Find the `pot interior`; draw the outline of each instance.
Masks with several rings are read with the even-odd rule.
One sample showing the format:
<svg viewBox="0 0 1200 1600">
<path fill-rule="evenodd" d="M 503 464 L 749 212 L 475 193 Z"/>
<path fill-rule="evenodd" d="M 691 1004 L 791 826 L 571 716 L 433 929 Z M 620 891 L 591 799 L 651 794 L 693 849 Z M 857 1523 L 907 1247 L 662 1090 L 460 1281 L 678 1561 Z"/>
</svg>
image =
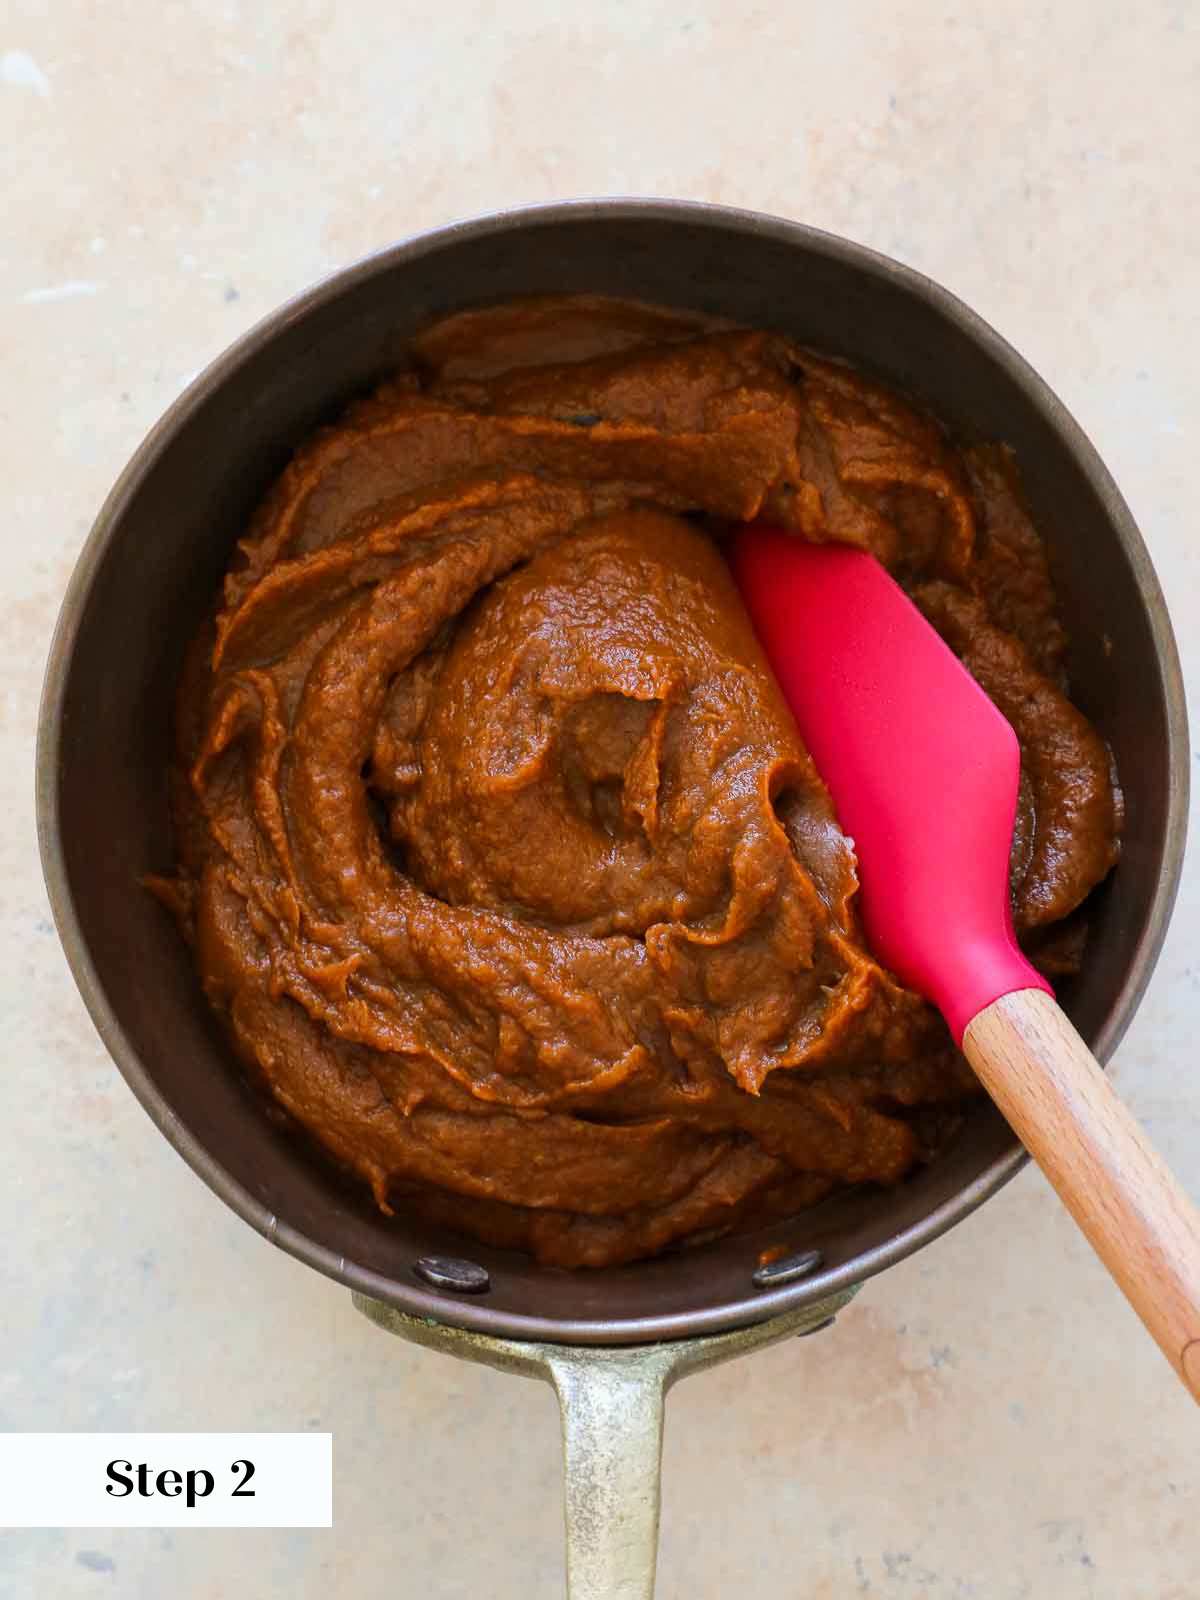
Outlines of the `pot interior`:
<svg viewBox="0 0 1200 1600">
<path fill-rule="evenodd" d="M 171 706 L 183 648 L 211 598 L 252 508 L 301 438 L 395 365 L 407 336 L 434 316 L 525 292 L 594 291 L 690 307 L 780 329 L 856 363 L 925 401 L 964 436 L 1003 440 L 1014 447 L 1037 522 L 1049 544 L 1072 648 L 1073 695 L 1113 745 L 1127 808 L 1122 864 L 1097 897 L 1087 968 L 1060 993 L 1077 1026 L 1103 1057 L 1116 1043 L 1146 982 L 1165 924 L 1182 846 L 1186 733 L 1169 626 L 1145 552 L 1120 497 L 1063 409 L 991 330 L 923 279 L 841 241 L 769 219 L 667 203 L 601 203 L 520 213 L 445 230 L 362 263 L 271 318 L 198 380 L 151 436 L 105 508 L 67 600 L 48 679 L 39 759 L 40 811 L 48 879 L 69 956 L 100 1031 L 146 1108 L 194 1167 L 253 1225 L 322 1270 L 404 1310 L 510 1336 L 613 1343 L 704 1332 L 757 1320 L 861 1278 L 939 1233 L 1012 1174 L 1020 1153 L 997 1113 L 981 1102 L 952 1149 L 896 1191 L 848 1193 L 787 1224 L 621 1269 L 563 1274 L 398 1217 L 386 1220 L 271 1119 L 242 1079 L 169 916 L 137 883 L 171 864 L 166 784 Z M 477 1299 L 437 1292 L 412 1275 L 415 1259 L 428 1253 L 466 1256 L 490 1269 L 491 1291 Z M 821 1249 L 825 1265 L 799 1282 L 763 1293 L 750 1283 L 762 1249 Z"/>
</svg>

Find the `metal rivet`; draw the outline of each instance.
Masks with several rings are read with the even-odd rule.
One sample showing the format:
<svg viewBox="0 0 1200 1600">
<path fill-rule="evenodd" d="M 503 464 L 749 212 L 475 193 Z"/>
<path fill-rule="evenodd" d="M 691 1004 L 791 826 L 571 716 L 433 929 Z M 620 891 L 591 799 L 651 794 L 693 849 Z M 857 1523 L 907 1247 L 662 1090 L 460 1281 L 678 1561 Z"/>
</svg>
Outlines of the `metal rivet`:
<svg viewBox="0 0 1200 1600">
<path fill-rule="evenodd" d="M 821 1265 L 823 1258 L 821 1250 L 811 1249 L 804 1252 L 768 1262 L 757 1267 L 752 1274 L 752 1283 L 759 1288 L 774 1288 L 790 1283 L 808 1275 Z"/>
<path fill-rule="evenodd" d="M 811 1328 L 805 1329 L 795 1336 L 799 1338 L 807 1337 L 825 1330 L 832 1326 L 836 1320 L 836 1316 L 831 1315 Z"/>
<path fill-rule="evenodd" d="M 437 1288 L 464 1294 L 482 1294 L 490 1288 L 490 1275 L 483 1266 L 465 1259 L 427 1256 L 417 1259 L 413 1269 L 415 1274 L 429 1284 Z"/>
</svg>

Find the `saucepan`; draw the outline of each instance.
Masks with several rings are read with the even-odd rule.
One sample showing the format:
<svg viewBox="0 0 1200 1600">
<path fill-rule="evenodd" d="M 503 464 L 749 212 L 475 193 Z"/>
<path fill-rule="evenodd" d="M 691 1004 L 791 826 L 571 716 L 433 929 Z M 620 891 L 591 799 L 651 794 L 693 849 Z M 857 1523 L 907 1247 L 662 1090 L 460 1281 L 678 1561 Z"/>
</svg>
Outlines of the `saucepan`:
<svg viewBox="0 0 1200 1600">
<path fill-rule="evenodd" d="M 444 313 L 521 294 L 584 290 L 673 304 L 778 329 L 848 359 L 926 402 L 963 436 L 1005 440 L 1015 450 L 1038 525 L 1046 535 L 1072 646 L 1074 697 L 1112 744 L 1124 785 L 1127 816 L 1121 865 L 1097 897 L 1089 962 L 1060 992 L 1074 1023 L 1103 1060 L 1121 1039 L 1152 972 L 1175 894 L 1183 847 L 1188 759 L 1184 700 L 1176 650 L 1159 585 L 1132 517 L 1092 446 L 1046 385 L 992 329 L 944 289 L 893 261 L 807 226 L 744 212 L 680 202 L 599 200 L 512 211 L 423 234 L 349 267 L 268 317 L 202 374 L 149 434 L 102 509 L 71 582 L 50 657 L 40 724 L 38 802 L 43 861 L 58 926 L 81 993 L 108 1048 L 149 1115 L 198 1174 L 245 1220 L 281 1248 L 348 1286 L 374 1322 L 411 1340 L 552 1382 L 561 1400 L 566 1458 L 569 1587 L 575 1598 L 652 1594 L 664 1392 L 677 1376 L 828 1323 L 863 1281 L 934 1239 L 1007 1182 L 1024 1157 L 999 1115 L 981 1101 L 942 1157 L 895 1190 L 854 1190 L 798 1219 L 622 1268 L 565 1274 L 400 1215 L 386 1219 L 271 1116 L 237 1069 L 168 915 L 137 882 L 171 863 L 166 779 L 172 698 L 184 645 L 211 599 L 249 512 L 299 440 L 396 365 L 412 331 Z"/>
</svg>

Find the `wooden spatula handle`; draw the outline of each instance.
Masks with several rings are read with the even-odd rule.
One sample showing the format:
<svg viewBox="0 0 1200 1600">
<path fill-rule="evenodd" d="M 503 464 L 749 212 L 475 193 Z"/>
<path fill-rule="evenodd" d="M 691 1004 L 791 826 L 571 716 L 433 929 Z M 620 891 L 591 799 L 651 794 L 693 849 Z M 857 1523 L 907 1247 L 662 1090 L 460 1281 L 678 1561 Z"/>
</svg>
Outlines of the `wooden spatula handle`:
<svg viewBox="0 0 1200 1600">
<path fill-rule="evenodd" d="M 977 1014 L 966 1029 L 962 1047 L 975 1072 L 1027 1150 L 1042 1169 L 1127 1298 L 1196 1400 L 1200 1400 L 1200 1214 L 1113 1090 L 1094 1057 L 1054 1000 L 1038 990 L 1019 990 L 996 1001 Z"/>
</svg>

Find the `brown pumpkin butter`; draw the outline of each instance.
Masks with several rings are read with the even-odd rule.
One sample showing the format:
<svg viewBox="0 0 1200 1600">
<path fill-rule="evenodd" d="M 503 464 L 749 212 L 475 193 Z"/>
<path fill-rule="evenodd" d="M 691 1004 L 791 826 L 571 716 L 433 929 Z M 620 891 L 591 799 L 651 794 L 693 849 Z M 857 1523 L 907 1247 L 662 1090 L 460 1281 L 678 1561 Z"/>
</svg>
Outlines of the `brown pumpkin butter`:
<svg viewBox="0 0 1200 1600">
<path fill-rule="evenodd" d="M 875 961 L 857 923 L 855 856 L 764 660 L 719 551 L 722 522 L 765 515 L 806 537 L 856 543 L 889 565 L 1016 727 L 1024 764 L 1012 871 L 1015 920 L 1057 973 L 1079 961 L 1083 900 L 1116 860 L 1119 804 L 1104 743 L 1063 693 L 1064 643 L 1043 551 L 1003 451 L 956 451 L 939 427 L 887 390 L 782 338 L 655 309 L 582 297 L 530 300 L 446 319 L 413 342 L 413 368 L 303 445 L 256 515 L 180 686 L 174 786 L 178 874 L 155 884 L 192 938 L 201 979 L 240 1055 L 281 1106 L 370 1188 L 384 1211 L 404 1207 L 562 1266 L 609 1265 L 800 1209 L 842 1184 L 897 1181 L 937 1150 L 976 1085 L 937 1014 Z"/>
</svg>

